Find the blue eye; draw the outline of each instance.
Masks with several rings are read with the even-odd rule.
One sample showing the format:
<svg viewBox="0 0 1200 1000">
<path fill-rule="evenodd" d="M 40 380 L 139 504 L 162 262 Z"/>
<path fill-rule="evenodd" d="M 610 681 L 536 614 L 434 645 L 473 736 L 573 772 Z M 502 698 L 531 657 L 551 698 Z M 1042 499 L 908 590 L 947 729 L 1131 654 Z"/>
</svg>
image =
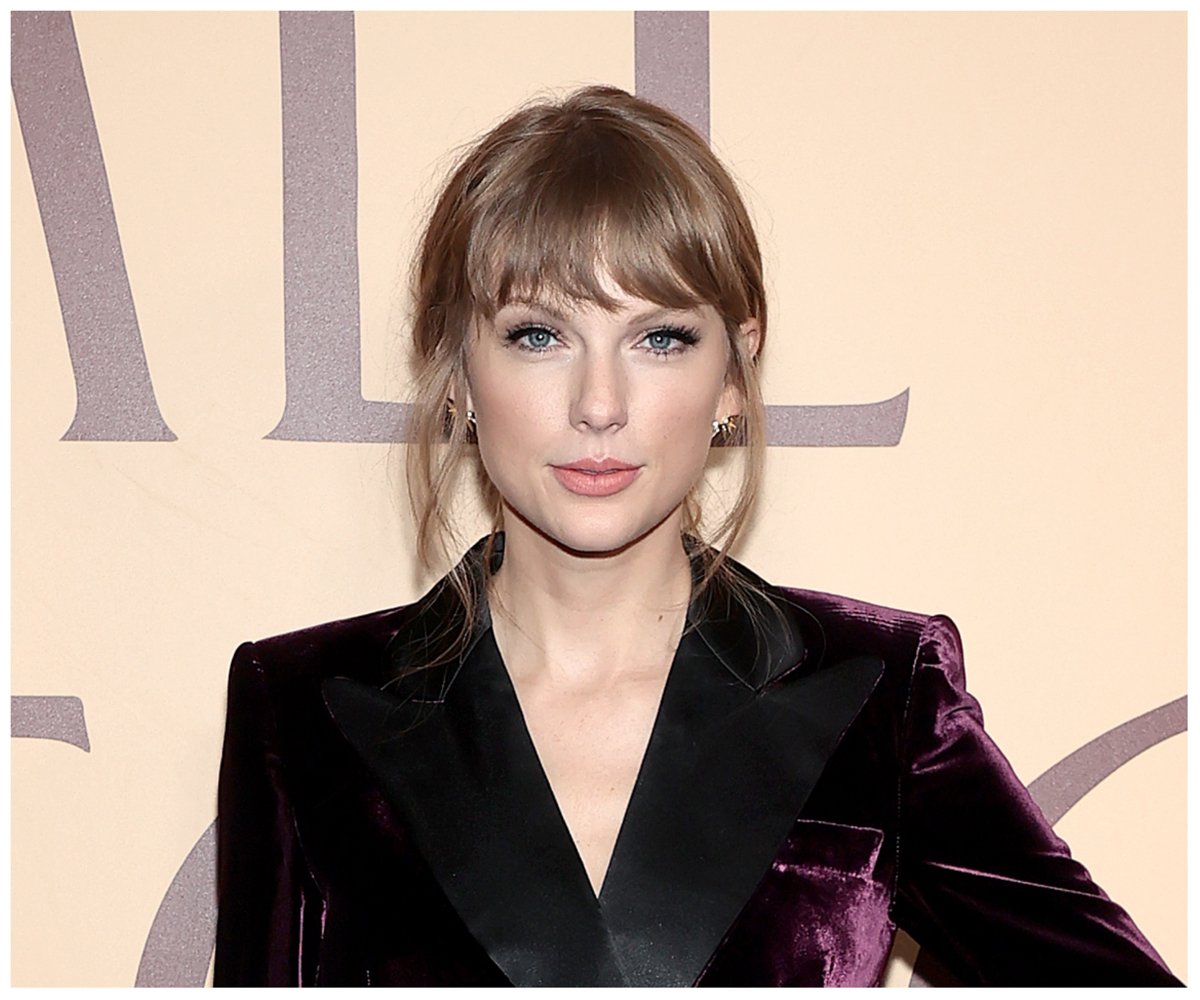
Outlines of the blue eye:
<svg viewBox="0 0 1200 1000">
<path fill-rule="evenodd" d="M 535 352 L 543 352 L 552 348 L 558 339 L 556 334 L 548 328 L 539 326 L 523 325 L 508 330 L 506 338 L 508 342 L 516 344 L 520 349 Z"/>
<path fill-rule="evenodd" d="M 666 355 L 680 353 L 698 342 L 699 338 L 696 332 L 688 328 L 671 326 L 651 331 L 644 336 L 642 342 L 654 355 Z"/>
</svg>

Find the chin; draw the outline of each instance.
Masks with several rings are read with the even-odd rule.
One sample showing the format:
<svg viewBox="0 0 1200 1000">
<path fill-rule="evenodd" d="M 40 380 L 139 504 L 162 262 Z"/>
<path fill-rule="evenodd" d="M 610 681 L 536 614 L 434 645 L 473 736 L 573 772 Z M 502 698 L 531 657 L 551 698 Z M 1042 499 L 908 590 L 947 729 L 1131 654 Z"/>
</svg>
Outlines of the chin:
<svg viewBox="0 0 1200 1000">
<path fill-rule="evenodd" d="M 632 518 L 617 511 L 595 511 L 582 515 L 577 511 L 563 513 L 556 517 L 532 519 L 512 512 L 539 534 L 565 550 L 583 555 L 595 556 L 618 552 L 634 544 L 664 525 L 677 506 L 657 517 L 651 516 Z"/>
</svg>

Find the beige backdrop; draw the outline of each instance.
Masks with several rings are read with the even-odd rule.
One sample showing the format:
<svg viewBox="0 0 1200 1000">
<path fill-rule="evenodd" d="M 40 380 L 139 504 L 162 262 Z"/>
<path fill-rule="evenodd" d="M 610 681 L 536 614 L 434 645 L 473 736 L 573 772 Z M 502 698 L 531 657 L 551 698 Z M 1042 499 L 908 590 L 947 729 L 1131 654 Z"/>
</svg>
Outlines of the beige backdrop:
<svg viewBox="0 0 1200 1000">
<path fill-rule="evenodd" d="M 772 296 L 766 383 L 769 404 L 864 403 L 911 390 L 906 428 L 896 448 L 772 448 L 760 514 L 739 556 L 771 580 L 954 617 L 965 637 L 969 680 L 993 734 L 1027 783 L 1094 737 L 1185 694 L 1185 14 L 712 14 L 710 20 L 712 143 L 743 183 L 764 240 Z M 131 985 L 158 905 L 188 851 L 213 820 L 228 658 L 239 641 L 404 602 L 421 592 L 394 470 L 403 446 L 266 440 L 284 407 L 279 17 L 273 13 L 76 13 L 74 21 L 154 391 L 174 442 L 61 441 L 75 411 L 75 386 L 51 267 L 17 117 L 12 122 L 13 695 L 75 695 L 83 702 L 91 752 L 45 738 L 13 741 L 12 977 L 15 985 Z M 363 395 L 402 399 L 400 270 L 447 154 L 537 90 L 601 81 L 634 88 L 634 21 L 631 13 L 359 14 L 356 25 Z M 1057 826 L 1102 886 L 1128 909 L 1177 974 L 1185 976 L 1185 736 L 1147 750 L 1088 794 Z"/>
</svg>

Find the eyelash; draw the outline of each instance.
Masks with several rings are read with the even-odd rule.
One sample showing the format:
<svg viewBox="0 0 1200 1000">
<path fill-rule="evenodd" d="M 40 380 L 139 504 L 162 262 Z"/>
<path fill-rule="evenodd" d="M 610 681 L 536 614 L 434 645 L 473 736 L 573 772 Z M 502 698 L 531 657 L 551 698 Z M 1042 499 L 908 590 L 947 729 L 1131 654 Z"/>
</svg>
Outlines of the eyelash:
<svg viewBox="0 0 1200 1000">
<path fill-rule="evenodd" d="M 699 339 L 698 332 L 691 328 L 670 324 L 647 331 L 639 343 L 656 336 L 668 336 L 675 346 L 657 348 L 651 347 L 647 348 L 652 355 L 665 358 L 672 355 L 679 354 L 698 343 Z M 544 333 L 558 340 L 558 333 L 548 326 L 532 323 L 524 323 L 509 328 L 506 334 L 506 342 L 515 346 L 520 350 L 536 354 L 545 353 L 553 348 L 552 343 L 542 347 L 533 347 L 523 341 L 532 334 Z"/>
</svg>

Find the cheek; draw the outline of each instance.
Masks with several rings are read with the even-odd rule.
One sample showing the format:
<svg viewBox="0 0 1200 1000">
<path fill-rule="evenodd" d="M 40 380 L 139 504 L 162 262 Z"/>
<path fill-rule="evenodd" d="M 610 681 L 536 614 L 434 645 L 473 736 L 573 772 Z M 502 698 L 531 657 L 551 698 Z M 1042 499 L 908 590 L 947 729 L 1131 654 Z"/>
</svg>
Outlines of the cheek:
<svg viewBox="0 0 1200 1000">
<path fill-rule="evenodd" d="M 551 386 L 545 384 L 547 380 L 532 378 L 518 366 L 507 367 L 493 359 L 486 359 L 477 365 L 475 377 L 470 380 L 472 404 L 477 416 L 490 427 L 517 427 L 529 423 L 534 416 L 543 417 L 548 405 Z"/>
<path fill-rule="evenodd" d="M 652 398 L 650 404 L 654 412 L 654 423 L 670 435 L 707 440 L 711 435 L 711 425 L 723 392 L 723 386 L 705 373 L 704 377 L 681 379 L 678 384 L 667 387 Z"/>
<path fill-rule="evenodd" d="M 527 460 L 542 461 L 552 437 L 551 429 L 561 422 L 561 405 L 552 387 L 541 380 L 493 376 L 477 380 L 473 387 L 472 402 L 477 418 L 477 436 L 481 462 L 496 486 L 504 486 L 517 470 L 525 466 Z"/>
<path fill-rule="evenodd" d="M 717 401 L 717 392 L 707 388 L 701 380 L 689 381 L 687 391 L 664 393 L 652 402 L 643 419 L 644 441 L 653 442 L 651 446 L 657 460 L 669 475 L 670 489 L 687 491 L 703 474 L 712 441 L 712 423 Z"/>
</svg>

